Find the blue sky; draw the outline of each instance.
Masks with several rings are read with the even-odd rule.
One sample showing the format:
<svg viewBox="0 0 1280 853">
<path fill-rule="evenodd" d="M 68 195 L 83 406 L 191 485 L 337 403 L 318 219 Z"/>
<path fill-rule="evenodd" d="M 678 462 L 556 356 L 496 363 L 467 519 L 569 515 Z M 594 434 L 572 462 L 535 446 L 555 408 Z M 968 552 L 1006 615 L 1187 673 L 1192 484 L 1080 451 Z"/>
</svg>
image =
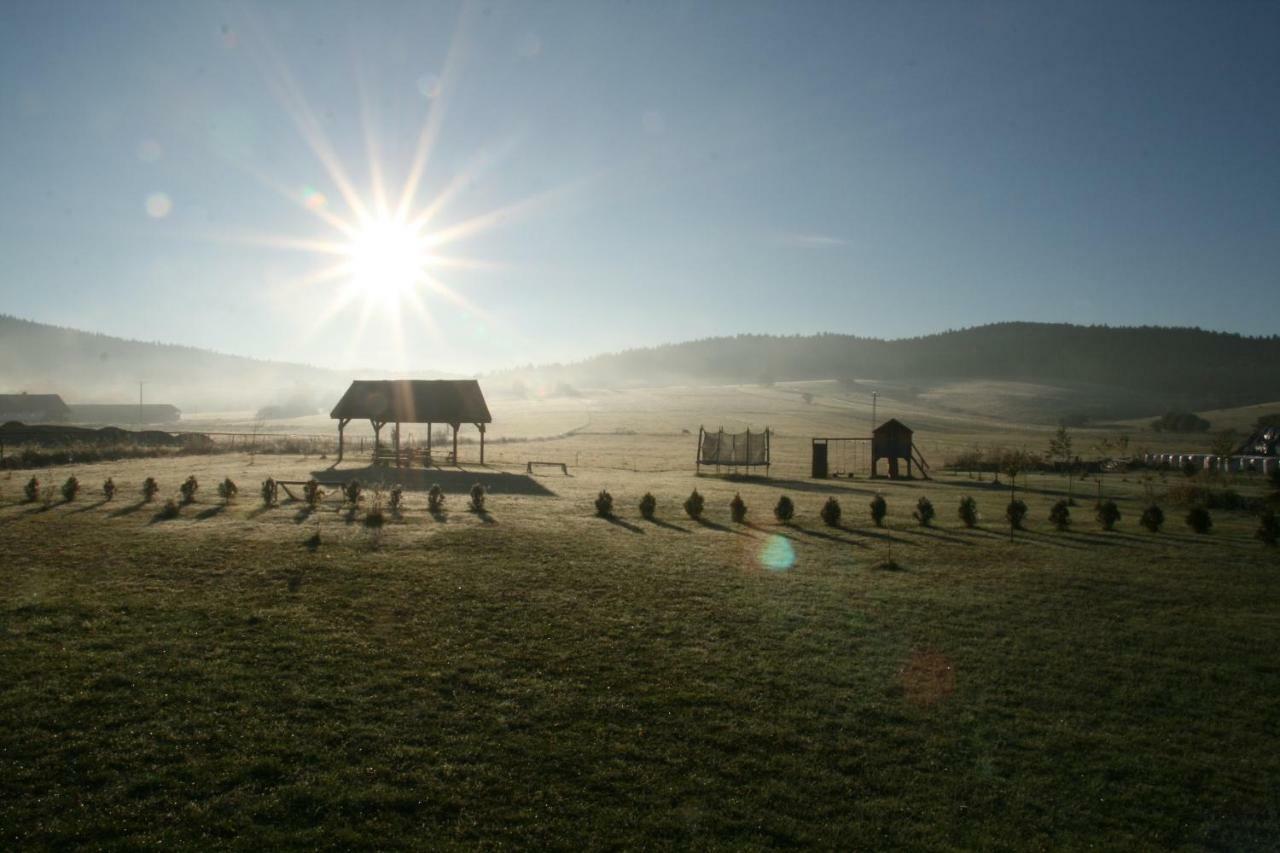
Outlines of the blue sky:
<svg viewBox="0 0 1280 853">
<path fill-rule="evenodd" d="M 1275 334 L 1280 247 L 1280 3 L 801 3 L 48 3 L 3 4 L 0 17 L 0 312 L 108 333 L 326 365 L 478 371 L 718 334 L 842 332 L 895 338 L 1008 319 L 1124 324 L 1178 324 L 1256 334 Z M 279 237 L 337 250 L 351 242 L 306 206 L 351 223 L 358 219 L 298 122 L 303 113 L 348 175 L 359 204 L 375 207 L 367 134 L 375 138 L 383 185 L 397 198 L 432 113 L 438 128 L 411 208 L 424 209 L 460 178 L 426 230 L 460 237 L 438 251 L 474 263 L 428 267 L 445 292 L 417 289 L 431 323 L 393 302 L 334 304 L 349 281 L 307 282 L 334 254 L 267 244 Z"/>
</svg>

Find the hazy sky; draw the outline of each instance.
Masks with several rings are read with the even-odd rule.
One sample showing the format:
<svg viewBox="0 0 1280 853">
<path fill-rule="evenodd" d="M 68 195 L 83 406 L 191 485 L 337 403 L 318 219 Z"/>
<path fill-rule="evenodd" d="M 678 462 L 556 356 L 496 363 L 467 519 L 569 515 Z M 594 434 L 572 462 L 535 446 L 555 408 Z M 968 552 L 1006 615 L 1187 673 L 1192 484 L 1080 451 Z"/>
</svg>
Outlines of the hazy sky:
<svg viewBox="0 0 1280 853">
<path fill-rule="evenodd" d="M 469 372 L 717 334 L 836 331 L 895 338 L 1005 319 L 1193 325 L 1255 334 L 1280 332 L 1280 3 L 720 3 L 633 2 L 309 3 L 2 3 L 0 18 L 0 311 L 47 322 L 262 357 Z M 340 164 L 356 202 L 376 220 L 379 182 L 395 209 L 425 126 L 435 127 L 411 211 L 431 210 L 431 275 L 447 292 L 417 288 L 430 323 L 395 299 L 352 297 L 350 276 L 322 280 L 352 241 L 325 219 L 359 222 L 330 163 Z"/>
</svg>

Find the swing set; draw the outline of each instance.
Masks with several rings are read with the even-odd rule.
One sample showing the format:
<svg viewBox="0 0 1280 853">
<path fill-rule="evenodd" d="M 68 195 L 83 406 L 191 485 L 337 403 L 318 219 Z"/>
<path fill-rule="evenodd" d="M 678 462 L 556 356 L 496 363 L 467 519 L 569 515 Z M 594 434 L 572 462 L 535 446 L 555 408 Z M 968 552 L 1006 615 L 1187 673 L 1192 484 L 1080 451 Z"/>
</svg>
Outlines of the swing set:
<svg viewBox="0 0 1280 853">
<path fill-rule="evenodd" d="M 814 437 L 812 441 L 812 477 L 819 479 L 846 477 L 851 479 L 857 472 L 870 472 L 871 437 Z"/>
</svg>

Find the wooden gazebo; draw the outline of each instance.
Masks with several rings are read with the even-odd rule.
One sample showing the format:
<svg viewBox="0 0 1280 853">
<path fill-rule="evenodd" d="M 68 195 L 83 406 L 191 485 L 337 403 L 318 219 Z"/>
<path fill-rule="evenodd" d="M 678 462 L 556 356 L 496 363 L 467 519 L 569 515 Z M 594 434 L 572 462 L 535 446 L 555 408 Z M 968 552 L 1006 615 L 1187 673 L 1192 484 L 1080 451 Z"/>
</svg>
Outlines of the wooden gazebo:
<svg viewBox="0 0 1280 853">
<path fill-rule="evenodd" d="M 339 443 L 336 464 L 342 460 L 344 448 L 344 428 L 354 419 L 368 419 L 374 430 L 374 460 L 379 460 L 381 428 L 393 423 L 393 446 L 397 467 L 402 464 L 400 444 L 400 424 L 427 424 L 427 459 L 431 452 L 431 428 L 435 423 L 446 424 L 453 429 L 452 460 L 457 463 L 458 430 L 463 423 L 475 424 L 480 434 L 480 464 L 484 464 L 484 441 L 486 426 L 492 419 L 478 382 L 474 380 L 355 380 L 331 412 L 331 418 L 338 420 Z"/>
</svg>

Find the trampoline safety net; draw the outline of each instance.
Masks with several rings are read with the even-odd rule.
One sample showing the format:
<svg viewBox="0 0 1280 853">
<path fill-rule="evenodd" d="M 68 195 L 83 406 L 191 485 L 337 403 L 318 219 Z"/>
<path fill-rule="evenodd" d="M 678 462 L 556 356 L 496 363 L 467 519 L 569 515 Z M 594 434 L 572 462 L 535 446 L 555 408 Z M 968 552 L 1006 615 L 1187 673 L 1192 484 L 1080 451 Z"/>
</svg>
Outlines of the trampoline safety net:
<svg viewBox="0 0 1280 853">
<path fill-rule="evenodd" d="M 769 431 L 757 432 L 727 433 L 723 431 L 711 432 L 703 429 L 700 436 L 699 457 L 699 465 L 744 466 L 769 465 Z"/>
</svg>

